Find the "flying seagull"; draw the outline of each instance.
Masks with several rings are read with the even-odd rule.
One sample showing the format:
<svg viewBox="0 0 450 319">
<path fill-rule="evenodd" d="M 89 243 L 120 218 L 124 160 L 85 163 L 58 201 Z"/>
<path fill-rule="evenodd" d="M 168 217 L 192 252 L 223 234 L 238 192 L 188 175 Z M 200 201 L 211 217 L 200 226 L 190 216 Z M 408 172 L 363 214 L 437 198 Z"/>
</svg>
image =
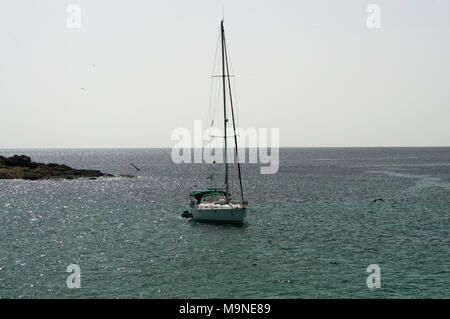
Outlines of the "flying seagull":
<svg viewBox="0 0 450 319">
<path fill-rule="evenodd" d="M 129 164 L 134 167 L 137 171 L 140 171 L 140 168 L 139 168 L 132 163 Z"/>
<path fill-rule="evenodd" d="M 376 198 L 378 199 L 373 199 L 375 200 L 371 201 L 370 205 L 372 205 L 378 202 L 379 201 L 384 203 L 385 201 L 381 198 Z"/>
</svg>

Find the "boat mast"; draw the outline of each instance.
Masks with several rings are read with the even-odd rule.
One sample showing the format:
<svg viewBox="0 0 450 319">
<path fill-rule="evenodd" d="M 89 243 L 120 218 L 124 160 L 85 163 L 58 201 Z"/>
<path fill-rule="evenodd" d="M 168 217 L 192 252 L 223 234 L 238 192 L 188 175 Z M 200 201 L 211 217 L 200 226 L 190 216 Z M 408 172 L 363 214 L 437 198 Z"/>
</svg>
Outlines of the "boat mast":
<svg viewBox="0 0 450 319">
<path fill-rule="evenodd" d="M 225 43 L 224 32 L 223 19 L 221 22 L 221 31 L 222 53 L 222 68 L 223 90 L 223 96 L 224 118 L 224 149 L 225 171 L 225 175 L 226 195 L 226 199 L 229 200 L 230 199 L 229 192 L 229 177 L 228 173 L 227 150 L 227 125 L 226 102 L 226 92 L 225 69 Z"/>
<path fill-rule="evenodd" d="M 231 85 L 229 69 L 228 58 L 228 54 L 226 45 L 226 41 L 224 38 L 225 56 L 226 67 L 227 77 L 228 87 L 230 94 L 230 105 L 232 117 L 234 136 L 235 148 L 235 152 L 237 159 L 238 174 L 239 180 L 240 190 L 242 203 L 244 203 L 244 198 L 242 181 L 240 163 L 239 155 L 238 150 L 238 146 L 236 130 L 236 126 L 234 113 L 233 102 L 231 91 Z"/>
</svg>

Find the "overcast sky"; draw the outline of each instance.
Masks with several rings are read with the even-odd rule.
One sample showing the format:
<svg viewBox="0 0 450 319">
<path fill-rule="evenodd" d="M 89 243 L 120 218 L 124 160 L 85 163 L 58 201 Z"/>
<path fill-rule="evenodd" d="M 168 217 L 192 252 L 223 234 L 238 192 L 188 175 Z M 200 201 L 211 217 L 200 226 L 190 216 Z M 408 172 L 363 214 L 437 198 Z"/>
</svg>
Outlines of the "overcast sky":
<svg viewBox="0 0 450 319">
<path fill-rule="evenodd" d="M 193 0 L 136 1 L 90 0 L 67 1 L 55 0 L 1 0 L 0 8 L 0 148 L 91 147 L 172 147 L 171 132 L 178 127 L 192 128 L 194 120 L 203 118 L 208 109 L 211 73 L 223 7 L 228 42 L 235 75 L 240 127 L 280 128 L 280 146 L 450 146 L 450 0 L 389 1 L 337 0 L 292 1 L 240 0 L 233 1 Z M 381 7 L 381 29 L 368 29 L 366 8 L 372 2 Z M 67 5 L 76 3 L 81 9 L 81 29 L 72 29 L 67 26 Z"/>
</svg>

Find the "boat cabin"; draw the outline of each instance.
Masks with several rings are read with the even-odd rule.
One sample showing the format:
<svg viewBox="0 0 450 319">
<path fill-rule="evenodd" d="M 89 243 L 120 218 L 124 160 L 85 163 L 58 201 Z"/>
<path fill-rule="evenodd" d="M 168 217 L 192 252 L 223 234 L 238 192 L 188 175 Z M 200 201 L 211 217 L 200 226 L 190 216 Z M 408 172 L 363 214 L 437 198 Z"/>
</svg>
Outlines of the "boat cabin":
<svg viewBox="0 0 450 319">
<path fill-rule="evenodd" d="M 191 203 L 195 204 L 199 204 L 202 202 L 212 202 L 225 201 L 226 199 L 226 193 L 225 191 L 217 190 L 202 190 L 200 191 L 195 191 L 193 192 L 189 195 L 191 199 Z"/>
</svg>

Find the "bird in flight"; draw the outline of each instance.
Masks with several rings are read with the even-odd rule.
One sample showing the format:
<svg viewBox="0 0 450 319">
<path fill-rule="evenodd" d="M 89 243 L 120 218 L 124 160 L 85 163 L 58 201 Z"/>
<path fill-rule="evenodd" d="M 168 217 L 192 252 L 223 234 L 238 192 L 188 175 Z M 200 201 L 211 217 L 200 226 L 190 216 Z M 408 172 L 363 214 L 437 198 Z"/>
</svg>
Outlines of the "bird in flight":
<svg viewBox="0 0 450 319">
<path fill-rule="evenodd" d="M 129 164 L 134 167 L 137 171 L 140 171 L 140 168 L 139 168 L 132 163 Z"/>
</svg>

